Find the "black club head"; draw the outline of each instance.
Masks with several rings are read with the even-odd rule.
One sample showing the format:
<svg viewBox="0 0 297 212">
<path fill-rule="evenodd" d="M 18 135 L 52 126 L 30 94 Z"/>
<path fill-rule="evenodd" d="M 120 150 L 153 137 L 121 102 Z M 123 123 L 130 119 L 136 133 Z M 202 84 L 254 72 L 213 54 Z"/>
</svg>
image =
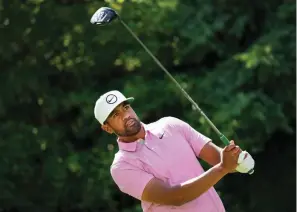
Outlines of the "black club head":
<svg viewBox="0 0 297 212">
<path fill-rule="evenodd" d="M 118 14 L 112 9 L 108 7 L 101 7 L 94 13 L 90 21 L 93 24 L 102 25 L 106 25 L 108 24 L 118 17 Z"/>
</svg>

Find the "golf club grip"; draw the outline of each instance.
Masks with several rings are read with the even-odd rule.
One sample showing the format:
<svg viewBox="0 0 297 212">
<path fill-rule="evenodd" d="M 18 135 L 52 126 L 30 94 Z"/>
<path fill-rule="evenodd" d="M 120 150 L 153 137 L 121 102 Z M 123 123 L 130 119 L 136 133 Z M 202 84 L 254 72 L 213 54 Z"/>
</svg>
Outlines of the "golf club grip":
<svg viewBox="0 0 297 212">
<path fill-rule="evenodd" d="M 152 58 L 156 63 L 167 75 L 175 84 L 182 92 L 187 99 L 191 102 L 196 111 L 198 110 L 203 117 L 205 118 L 208 123 L 220 138 L 222 142 L 226 145 L 230 144 L 229 143 L 229 140 L 221 133 L 211 121 L 204 113 L 200 108 L 198 105 L 190 96 L 180 85 L 170 73 L 155 56 L 151 52 L 146 46 L 137 36 L 123 20 L 119 18 L 119 19 L 122 24 L 130 33 L 138 42 Z"/>
<path fill-rule="evenodd" d="M 229 141 L 225 135 L 221 134 L 220 139 L 226 146 L 229 145 L 230 142 Z"/>
</svg>

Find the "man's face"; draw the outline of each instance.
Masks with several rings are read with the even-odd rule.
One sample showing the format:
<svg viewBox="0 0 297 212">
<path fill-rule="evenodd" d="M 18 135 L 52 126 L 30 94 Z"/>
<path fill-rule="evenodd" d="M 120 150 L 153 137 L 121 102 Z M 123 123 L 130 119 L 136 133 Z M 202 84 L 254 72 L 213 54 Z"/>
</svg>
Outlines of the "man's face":
<svg viewBox="0 0 297 212">
<path fill-rule="evenodd" d="M 109 116 L 106 121 L 104 125 L 102 125 L 102 129 L 110 133 L 114 133 L 119 136 L 123 137 L 127 137 L 136 135 L 141 129 L 141 124 L 139 119 L 136 114 L 132 108 L 128 103 L 124 102 L 115 108 L 113 111 Z"/>
</svg>

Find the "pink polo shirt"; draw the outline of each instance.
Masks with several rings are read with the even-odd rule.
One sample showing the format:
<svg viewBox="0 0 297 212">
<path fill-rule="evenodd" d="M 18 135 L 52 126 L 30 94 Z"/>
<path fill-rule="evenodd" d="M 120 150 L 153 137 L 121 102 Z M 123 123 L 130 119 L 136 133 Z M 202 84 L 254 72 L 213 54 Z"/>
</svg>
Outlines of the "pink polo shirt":
<svg viewBox="0 0 297 212">
<path fill-rule="evenodd" d="M 172 186 L 179 184 L 196 177 L 205 172 L 196 157 L 200 152 L 204 145 L 211 140 L 195 130 L 188 124 L 174 117 L 164 117 L 153 123 L 147 124 L 143 124 L 146 132 L 145 139 L 130 143 L 123 143 L 118 140 L 119 150 L 116 154 L 110 170 L 113 179 L 121 191 L 135 198 L 141 200 L 142 193 L 145 187 L 150 180 L 155 177 L 167 183 Z M 172 211 L 177 212 L 225 212 L 223 203 L 213 187 L 196 199 L 181 206 L 172 206 L 155 204 L 145 201 L 141 201 L 142 208 L 144 212 L 168 212 Z"/>
</svg>

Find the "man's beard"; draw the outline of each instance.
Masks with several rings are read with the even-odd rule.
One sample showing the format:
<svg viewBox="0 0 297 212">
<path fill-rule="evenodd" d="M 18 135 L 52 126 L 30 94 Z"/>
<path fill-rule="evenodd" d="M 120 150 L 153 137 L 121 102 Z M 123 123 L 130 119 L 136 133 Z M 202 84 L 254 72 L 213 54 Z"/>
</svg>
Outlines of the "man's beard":
<svg viewBox="0 0 297 212">
<path fill-rule="evenodd" d="M 125 123 L 124 128 L 125 126 L 125 130 L 121 132 L 115 131 L 115 134 L 119 136 L 124 137 L 134 136 L 140 132 L 141 128 L 141 123 L 138 119 L 134 118 L 132 118 L 128 119 Z"/>
</svg>

